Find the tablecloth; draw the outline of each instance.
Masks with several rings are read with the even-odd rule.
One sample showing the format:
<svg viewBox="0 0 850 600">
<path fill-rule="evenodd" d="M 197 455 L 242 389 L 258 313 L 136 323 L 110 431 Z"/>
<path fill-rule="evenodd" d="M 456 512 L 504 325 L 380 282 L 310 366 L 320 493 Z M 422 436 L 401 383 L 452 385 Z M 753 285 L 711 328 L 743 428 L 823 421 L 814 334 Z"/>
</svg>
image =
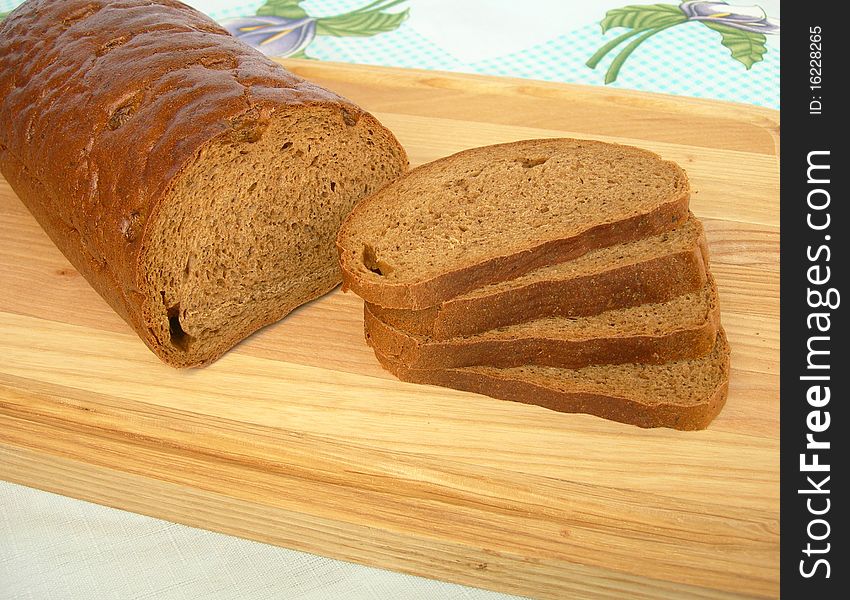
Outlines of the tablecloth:
<svg viewBox="0 0 850 600">
<path fill-rule="evenodd" d="M 189 4 L 215 18 L 245 40 L 271 55 L 403 67 L 445 70 L 598 85 L 742 102 L 779 108 L 779 0 L 757 0 L 757 7 L 702 1 L 655 3 L 603 0 L 588 2 L 569 0 L 361 0 L 187 0 Z M 19 0 L 0 0 L 0 14 L 19 4 Z"/>
<path fill-rule="evenodd" d="M 0 599 L 63 600 L 127 600 L 131 599 L 222 600 L 284 599 L 289 600 L 382 600 L 386 599 L 507 600 L 512 596 L 362 566 L 176 524 L 0 481 Z"/>
<path fill-rule="evenodd" d="M 274 56 L 477 73 L 606 86 L 749 103 L 779 109 L 779 0 L 760 0 L 757 6 L 741 6 L 719 2 L 646 3 L 605 0 L 594 2 L 555 0 L 302 0 L 188 0 L 190 4 L 213 17 L 245 41 Z M 178 525 L 6 483 L 0 481 L 0 598 L 66 599 L 169 598 L 415 599 L 420 598 L 506 599 L 510 596 L 365 567 Z M 0 0 L 0 18 L 20 3 L 14 0 Z"/>
</svg>

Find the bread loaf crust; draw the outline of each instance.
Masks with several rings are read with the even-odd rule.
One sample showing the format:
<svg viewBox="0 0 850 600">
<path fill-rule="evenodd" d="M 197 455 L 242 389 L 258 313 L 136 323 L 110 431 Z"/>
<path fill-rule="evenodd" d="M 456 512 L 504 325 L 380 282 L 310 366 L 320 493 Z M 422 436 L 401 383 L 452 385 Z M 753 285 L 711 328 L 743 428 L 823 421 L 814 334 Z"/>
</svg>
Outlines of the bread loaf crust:
<svg viewBox="0 0 850 600">
<path fill-rule="evenodd" d="M 694 247 L 646 261 L 624 265 L 614 265 L 607 271 L 565 280 L 540 281 L 521 287 L 473 297 L 456 297 L 447 299 L 433 307 L 417 310 L 394 309 L 367 302 L 369 310 L 375 317 L 392 326 L 407 332 L 430 337 L 435 340 L 447 340 L 455 337 L 472 335 L 491 329 L 550 316 L 576 317 L 594 315 L 602 312 L 648 303 L 659 303 L 701 288 L 707 280 L 708 247 L 702 232 Z"/>
<path fill-rule="evenodd" d="M 346 123 L 366 120 L 379 130 L 386 131 L 371 115 L 336 95 L 294 75 L 236 39 L 200 12 L 174 0 L 28 0 L 0 23 L 0 169 L 29 210 L 72 264 L 163 360 L 182 367 L 179 357 L 168 355 L 146 322 L 143 293 L 145 282 L 140 263 L 147 236 L 176 178 L 213 142 L 242 140 L 261 135 L 270 117 L 279 109 L 298 110 L 319 106 L 338 110 Z"/>
<path fill-rule="evenodd" d="M 374 346 L 375 356 L 383 367 L 401 380 L 413 383 L 434 385 L 482 394 L 499 399 L 534 405 L 560 412 L 590 414 L 610 420 L 646 428 L 664 427 L 682 430 L 697 430 L 706 428 L 719 413 L 725 404 L 728 393 L 729 353 L 724 332 L 721 328 L 718 333 L 718 343 L 723 345 L 722 362 L 720 366 L 723 372 L 722 380 L 701 402 L 693 404 L 660 403 L 648 404 L 623 395 L 598 393 L 578 390 L 569 392 L 504 376 L 480 374 L 464 368 L 442 369 L 411 369 L 382 353 L 380 347 Z"/>
</svg>

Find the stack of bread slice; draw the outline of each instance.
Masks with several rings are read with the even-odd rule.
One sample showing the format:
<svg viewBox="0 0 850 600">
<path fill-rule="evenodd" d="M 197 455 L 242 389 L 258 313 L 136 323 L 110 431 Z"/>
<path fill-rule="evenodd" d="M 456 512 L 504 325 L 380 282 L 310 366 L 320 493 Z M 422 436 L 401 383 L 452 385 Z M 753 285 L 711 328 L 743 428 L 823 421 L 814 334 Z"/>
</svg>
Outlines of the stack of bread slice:
<svg viewBox="0 0 850 600">
<path fill-rule="evenodd" d="M 690 187 L 681 167 L 640 148 L 583 140 L 551 139 L 525 141 L 473 149 L 421 166 L 359 203 L 341 227 L 337 241 L 345 287 L 364 298 L 365 335 L 381 364 L 402 380 L 451 387 L 567 412 L 582 412 L 644 427 L 705 428 L 723 406 L 728 388 L 729 349 L 720 321 L 717 291 L 708 266 L 708 253 L 702 225 L 689 210 Z"/>
</svg>

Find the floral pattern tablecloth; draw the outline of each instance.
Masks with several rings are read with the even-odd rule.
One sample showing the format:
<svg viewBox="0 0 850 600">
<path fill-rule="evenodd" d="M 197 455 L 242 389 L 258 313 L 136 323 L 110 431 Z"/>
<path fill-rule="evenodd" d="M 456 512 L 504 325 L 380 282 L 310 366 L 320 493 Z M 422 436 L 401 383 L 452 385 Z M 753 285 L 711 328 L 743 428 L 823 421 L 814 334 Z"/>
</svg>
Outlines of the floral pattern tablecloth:
<svg viewBox="0 0 850 600">
<path fill-rule="evenodd" d="M 236 35 L 269 55 L 498 75 L 616 87 L 733 101 L 779 109 L 779 0 L 754 0 L 758 5 L 703 1 L 631 4 L 622 0 L 579 1 L 575 0 L 327 0 L 187 0 L 190 4 L 211 16 Z M 21 0 L 0 0 L 0 15 L 14 8 Z"/>
</svg>

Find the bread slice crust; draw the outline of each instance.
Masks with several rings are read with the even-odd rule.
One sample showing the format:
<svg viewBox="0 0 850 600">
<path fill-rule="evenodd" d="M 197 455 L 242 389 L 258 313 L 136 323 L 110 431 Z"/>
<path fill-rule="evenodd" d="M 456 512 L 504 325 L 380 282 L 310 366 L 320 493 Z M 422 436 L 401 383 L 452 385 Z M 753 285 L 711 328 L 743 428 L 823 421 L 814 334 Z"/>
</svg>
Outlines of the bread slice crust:
<svg viewBox="0 0 850 600">
<path fill-rule="evenodd" d="M 702 289 L 667 302 L 605 312 L 595 316 L 576 319 L 548 318 L 509 326 L 465 337 L 438 340 L 404 331 L 382 321 L 373 314 L 368 305 L 364 305 L 364 329 L 367 340 L 385 355 L 409 368 L 435 369 L 482 365 L 504 368 L 525 365 L 541 365 L 573 369 L 595 364 L 647 363 L 659 364 L 675 360 L 700 357 L 710 352 L 713 347 L 720 320 L 719 302 L 715 282 L 711 278 Z M 631 330 L 624 332 L 623 323 L 628 323 Z"/>
<path fill-rule="evenodd" d="M 680 167 L 645 150 L 616 144 L 566 139 L 530 140 L 471 149 L 418 167 L 359 204 L 342 224 L 337 240 L 344 290 L 352 290 L 368 302 L 387 308 L 424 309 L 482 286 L 511 279 L 547 265 L 574 259 L 592 250 L 639 239 L 673 229 L 688 219 L 689 181 Z M 468 243 L 447 233 L 433 253 L 453 252 L 450 262 L 439 256 L 434 259 L 442 263 L 421 274 L 397 267 L 384 254 L 397 252 L 387 241 L 388 236 L 398 238 L 401 218 L 388 224 L 402 208 L 426 221 L 432 217 L 429 206 L 421 209 L 421 189 L 443 179 L 451 180 L 456 170 L 460 183 L 456 204 L 469 204 L 456 209 L 466 221 L 478 219 L 478 223 L 505 218 L 503 212 L 517 209 L 528 197 L 532 203 L 543 188 L 547 189 L 546 205 L 535 208 L 544 214 L 534 213 L 533 223 L 527 227 L 515 213 L 511 225 L 523 233 L 506 251 L 504 235 L 496 235 L 483 242 L 471 235 Z M 657 179 L 664 181 L 664 193 L 652 193 L 643 187 L 641 176 L 624 167 L 620 173 L 637 205 L 643 194 L 652 198 L 637 209 L 613 207 L 595 222 L 570 217 L 572 208 L 587 210 L 588 203 L 605 208 L 607 188 L 600 182 L 584 185 L 584 176 L 596 167 L 586 165 L 594 156 L 610 165 L 609 155 L 616 156 L 616 164 L 629 159 L 639 163 L 640 171 L 656 170 Z M 495 175 L 469 192 L 467 180 L 474 180 L 485 169 L 495 170 L 494 162 L 511 174 L 511 189 L 505 192 Z M 581 165 L 582 175 L 570 182 L 572 197 L 554 199 L 564 173 L 578 169 L 573 163 Z M 436 241 L 435 230 L 424 227 L 423 238 L 410 240 L 411 247 Z M 528 179 L 528 190 L 515 172 L 529 164 L 528 170 L 543 169 Z M 553 201 L 565 216 L 564 226 L 548 216 Z M 477 205 L 501 193 L 501 204 L 490 206 L 482 213 Z M 567 164 L 554 176 L 547 175 L 545 162 Z M 546 235 L 534 233 L 539 223 L 545 224 Z M 447 190 L 431 190 L 437 199 Z M 540 159 L 521 159 L 542 154 Z"/>
<path fill-rule="evenodd" d="M 707 280 L 708 249 L 702 224 L 691 214 L 687 222 L 675 230 L 633 242 L 592 251 L 575 260 L 535 270 L 520 278 L 478 288 L 462 295 L 447 299 L 435 306 L 418 310 L 394 309 L 368 303 L 369 311 L 383 322 L 406 332 L 439 340 L 471 335 L 496 328 L 550 316 L 581 317 L 647 303 L 663 302 L 701 288 Z"/>
<path fill-rule="evenodd" d="M 605 386 L 604 367 L 588 367 L 574 371 L 544 367 L 523 367 L 504 369 L 488 367 L 471 367 L 444 369 L 411 369 L 382 353 L 380 347 L 374 347 L 376 357 L 383 367 L 403 381 L 445 387 L 482 394 L 495 398 L 529 404 L 560 412 L 589 414 L 610 420 L 646 428 L 666 427 L 681 430 L 697 430 L 706 428 L 725 405 L 728 393 L 730 362 L 730 348 L 722 327 L 718 333 L 713 351 L 704 357 L 656 365 L 622 365 L 608 368 L 617 369 L 617 385 Z M 665 376 L 671 380 L 671 390 L 659 393 L 648 393 L 639 389 L 642 383 Z M 685 400 L 679 386 L 698 386 L 698 395 Z M 569 374 L 564 383 L 560 377 Z M 627 391 L 631 382 L 635 387 Z"/>
</svg>

